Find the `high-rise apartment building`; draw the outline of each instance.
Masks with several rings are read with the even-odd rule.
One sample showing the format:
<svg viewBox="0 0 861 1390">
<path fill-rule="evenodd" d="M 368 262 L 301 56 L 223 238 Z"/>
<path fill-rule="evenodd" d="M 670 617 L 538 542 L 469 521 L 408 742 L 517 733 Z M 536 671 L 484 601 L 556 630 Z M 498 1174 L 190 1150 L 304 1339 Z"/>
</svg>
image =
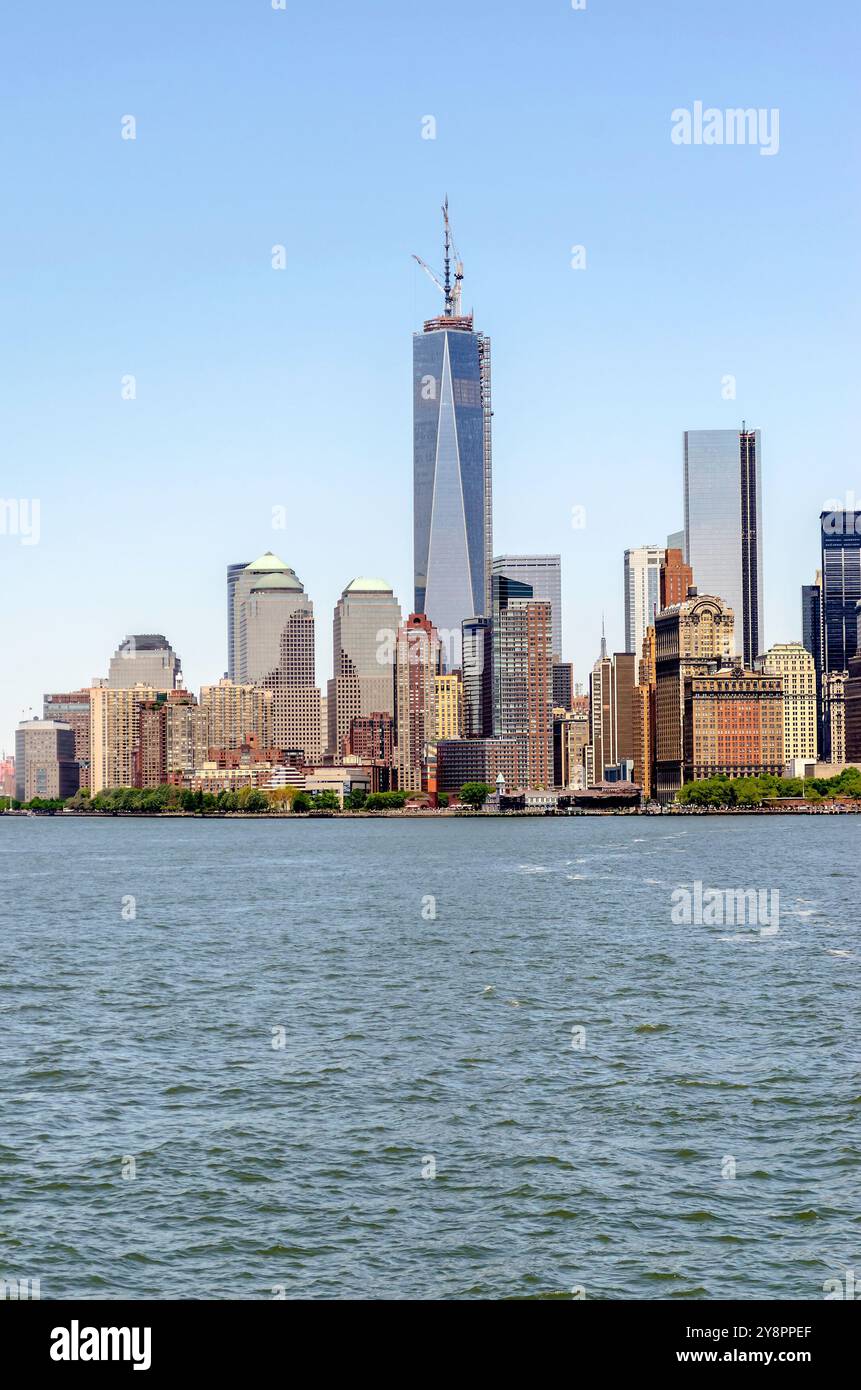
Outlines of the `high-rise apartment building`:
<svg viewBox="0 0 861 1390">
<path fill-rule="evenodd" d="M 126 637 L 112 657 L 110 663 L 107 684 L 109 689 L 129 689 L 139 685 L 150 686 L 153 690 L 168 691 L 182 686 L 182 674 L 180 660 L 165 637 L 160 634 L 134 634 Z"/>
<path fill-rule="evenodd" d="M 464 736 L 468 738 L 490 738 L 493 733 L 493 680 L 492 619 L 489 615 L 467 619 L 462 625 L 462 667 L 464 710 Z"/>
<path fill-rule="evenodd" d="M 738 651 L 748 669 L 765 649 L 763 614 L 763 569 L 760 430 L 734 430 L 685 431 L 684 450 L 685 561 L 692 567 L 699 591 L 722 599 L 733 610 Z"/>
<path fill-rule="evenodd" d="M 20 801 L 65 799 L 74 795 L 79 787 L 79 770 L 75 755 L 75 735 L 71 726 L 51 719 L 43 720 L 34 719 L 22 721 L 16 731 L 15 775 L 16 779 L 15 796 Z"/>
<path fill-rule="evenodd" d="M 624 556 L 624 585 L 625 651 L 639 656 L 646 630 L 654 622 L 656 613 L 661 608 L 661 571 L 666 555 L 666 549 L 656 545 L 645 545 L 626 550 Z"/>
<path fill-rule="evenodd" d="M 490 612 L 490 580 L 492 549 L 492 494 L 490 340 L 474 329 L 473 315 L 461 313 L 462 266 L 457 265 L 453 287 L 450 275 L 450 233 L 445 210 L 445 301 L 442 315 L 424 322 L 423 332 L 413 336 L 414 511 L 414 612 L 426 614 L 441 636 L 447 670 L 461 665 L 459 648 L 463 620 Z"/>
<path fill-rule="evenodd" d="M 464 709 L 462 676 L 460 670 L 436 676 L 436 739 L 458 739 L 463 737 L 464 727 Z"/>
<path fill-rule="evenodd" d="M 139 685 L 132 687 L 112 688 L 106 685 L 91 687 L 90 764 L 90 791 L 94 795 L 106 789 L 135 786 L 137 772 L 136 755 L 139 738 L 139 713 L 141 705 L 154 701 L 157 693 L 153 686 Z"/>
<path fill-rule="evenodd" d="M 327 714 L 328 718 L 327 743 L 329 751 L 336 759 L 342 756 L 353 721 L 367 716 L 373 711 L 394 713 L 393 660 L 396 637 L 401 623 L 401 609 L 390 585 L 380 579 L 359 577 L 346 586 L 334 610 L 333 627 L 333 677 L 328 684 Z"/>
<path fill-rule="evenodd" d="M 551 605 L 552 619 L 552 654 L 555 660 L 561 660 L 562 644 L 561 554 L 548 554 L 544 555 L 504 555 L 493 557 L 492 575 L 500 575 L 531 586 L 533 599 L 547 601 Z"/>
<path fill-rule="evenodd" d="M 310 763 L 321 757 L 320 693 L 315 680 L 314 608 L 295 572 L 269 553 L 248 567 L 236 581 L 234 633 L 236 649 L 235 667 L 239 684 L 251 683 L 272 691 L 272 740 L 276 747 L 301 751 Z"/>
<path fill-rule="evenodd" d="M 688 675 L 708 674 L 710 670 L 732 666 L 735 653 L 734 615 L 727 603 L 717 596 L 696 594 L 693 590 L 688 599 L 659 613 L 655 625 L 655 699 L 654 738 L 655 780 L 654 794 L 660 802 L 672 801 L 683 782 L 685 763 L 684 728 L 685 700 L 685 680 Z"/>
<path fill-rule="evenodd" d="M 239 684 L 225 677 L 215 684 L 202 686 L 200 694 L 200 709 L 206 721 L 207 747 L 222 749 L 236 749 L 248 743 L 252 735 L 262 748 L 273 747 L 272 721 L 273 691 L 249 683 Z"/>
<path fill-rule="evenodd" d="M 409 615 L 398 631 L 395 656 L 394 687 L 395 691 L 396 757 L 398 789 L 408 791 L 435 791 L 436 679 L 441 667 L 441 645 L 436 629 L 425 614 L 414 613 Z"/>
<path fill-rule="evenodd" d="M 782 681 L 784 723 L 784 757 L 787 764 L 798 758 L 813 763 L 817 760 L 817 683 L 814 659 L 801 642 L 774 644 L 765 655 L 763 669 L 766 674 L 779 676 Z"/>
<path fill-rule="evenodd" d="M 43 719 L 54 720 L 69 725 L 73 730 L 75 738 L 75 758 L 79 766 L 80 789 L 88 789 L 90 784 L 90 692 L 89 687 L 75 691 L 63 693 L 48 693 L 43 696 Z"/>
<path fill-rule="evenodd" d="M 513 737 L 520 740 L 520 774 L 532 788 L 549 788 L 553 782 L 552 695 L 552 609 L 547 601 L 534 599 L 530 585 L 495 574 L 492 581 L 493 614 L 494 734 L 499 737 Z"/>
</svg>

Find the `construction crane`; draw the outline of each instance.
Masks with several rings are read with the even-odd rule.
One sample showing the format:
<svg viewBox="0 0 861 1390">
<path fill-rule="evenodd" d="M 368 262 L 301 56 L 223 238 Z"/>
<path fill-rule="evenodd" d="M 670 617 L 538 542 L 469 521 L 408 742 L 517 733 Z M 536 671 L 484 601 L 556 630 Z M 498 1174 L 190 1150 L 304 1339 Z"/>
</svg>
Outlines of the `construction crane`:
<svg viewBox="0 0 861 1390">
<path fill-rule="evenodd" d="M 463 265 L 454 246 L 448 212 L 448 200 L 447 195 L 442 210 L 443 214 L 445 238 L 444 263 L 444 281 L 418 256 L 413 253 L 413 258 L 425 272 L 444 296 L 444 316 L 448 318 L 461 316 L 461 300 L 463 276 Z M 451 262 L 452 252 L 455 260 L 454 287 L 451 282 Z"/>
</svg>

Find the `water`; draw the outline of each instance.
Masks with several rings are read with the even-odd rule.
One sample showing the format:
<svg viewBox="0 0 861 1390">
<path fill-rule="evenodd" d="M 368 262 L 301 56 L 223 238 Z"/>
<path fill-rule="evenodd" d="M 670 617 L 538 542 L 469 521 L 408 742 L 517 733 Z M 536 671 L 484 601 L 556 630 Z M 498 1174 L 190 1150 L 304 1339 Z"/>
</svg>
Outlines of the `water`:
<svg viewBox="0 0 861 1390">
<path fill-rule="evenodd" d="M 580 1286 L 588 1298 L 823 1298 L 822 1281 L 861 1267 L 858 1122 L 861 1115 L 859 821 L 853 817 L 322 821 L 70 820 L 0 819 L 0 1093 L 0 1278 L 40 1277 L 42 1298 L 567 1297 Z M 670 892 L 697 879 L 707 886 L 780 889 L 780 930 L 672 924 Z M 136 898 L 136 918 L 123 920 L 123 898 Z"/>
</svg>

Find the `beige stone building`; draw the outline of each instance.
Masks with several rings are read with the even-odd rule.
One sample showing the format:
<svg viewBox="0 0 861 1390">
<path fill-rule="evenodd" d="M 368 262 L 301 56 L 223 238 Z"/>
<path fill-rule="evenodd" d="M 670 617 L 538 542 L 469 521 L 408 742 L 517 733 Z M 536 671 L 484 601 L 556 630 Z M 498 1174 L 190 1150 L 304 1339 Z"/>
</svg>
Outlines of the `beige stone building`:
<svg viewBox="0 0 861 1390">
<path fill-rule="evenodd" d="M 105 685 L 91 687 L 90 760 L 90 790 L 93 795 L 105 789 L 135 786 L 135 753 L 139 737 L 139 716 L 141 704 L 154 700 L 156 692 L 152 686 L 138 685 L 131 688 L 112 689 Z"/>
<path fill-rule="evenodd" d="M 249 735 L 256 735 L 259 747 L 272 747 L 272 723 L 274 698 L 272 690 L 249 684 L 238 684 L 226 678 L 213 685 L 203 685 L 200 694 L 200 710 L 206 722 L 207 747 L 235 749 L 247 741 Z"/>
<path fill-rule="evenodd" d="M 448 674 L 436 675 L 436 735 L 438 739 L 455 739 L 463 737 L 464 723 L 463 680 L 459 671 Z"/>
<path fill-rule="evenodd" d="M 798 642 L 774 644 L 765 655 L 763 666 L 765 673 L 782 677 L 784 724 L 784 756 L 787 763 L 795 759 L 817 761 L 817 719 L 816 674 L 813 656 Z"/>
</svg>

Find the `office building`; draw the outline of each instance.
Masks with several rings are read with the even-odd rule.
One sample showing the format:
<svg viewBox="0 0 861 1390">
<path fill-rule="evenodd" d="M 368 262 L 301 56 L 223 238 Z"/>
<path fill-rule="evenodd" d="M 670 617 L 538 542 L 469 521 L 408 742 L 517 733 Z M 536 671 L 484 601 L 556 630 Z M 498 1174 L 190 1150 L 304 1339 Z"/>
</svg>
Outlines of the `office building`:
<svg viewBox="0 0 861 1390">
<path fill-rule="evenodd" d="M 138 685 L 144 685 L 158 691 L 174 690 L 182 685 L 182 674 L 180 660 L 165 637 L 160 634 L 134 634 L 126 637 L 111 658 L 107 683 L 109 689 L 131 689 Z"/>
<path fill-rule="evenodd" d="M 89 687 L 75 691 L 45 694 L 43 698 L 43 719 L 54 720 L 70 726 L 73 730 L 75 738 L 75 758 L 79 766 L 79 783 L 81 789 L 90 789 L 90 692 Z"/>
<path fill-rule="evenodd" d="M 850 660 L 854 657 L 858 646 L 858 604 L 861 599 L 861 510 L 836 508 L 820 514 L 821 546 L 821 582 L 822 710 L 820 755 L 832 764 L 840 761 L 831 742 L 833 725 L 836 731 L 843 727 L 844 712 L 842 708 L 832 717 L 829 700 L 833 691 L 842 703 L 844 688 L 839 682 L 829 682 L 827 677 L 848 673 Z"/>
<path fill-rule="evenodd" d="M 554 658 L 552 670 L 553 700 L 553 707 L 568 710 L 573 709 L 574 691 L 573 663 L 562 661 Z"/>
<path fill-rule="evenodd" d="M 746 669 L 765 648 L 763 616 L 763 569 L 760 430 L 735 430 L 686 431 L 684 437 L 685 560 L 691 566 L 700 592 L 720 598 L 733 612 L 735 620 L 735 639 Z"/>
<path fill-rule="evenodd" d="M 335 607 L 333 622 L 333 677 L 328 684 L 327 714 L 328 718 L 327 747 L 336 760 L 343 756 L 352 721 L 368 716 L 373 711 L 393 712 L 393 658 L 396 636 L 401 623 L 401 609 L 390 585 L 380 579 L 358 577 L 347 585 Z"/>
<path fill-rule="evenodd" d="M 236 672 L 239 684 L 254 684 L 272 691 L 272 742 L 278 747 L 301 750 L 309 762 L 316 763 L 321 757 L 320 692 L 316 685 L 313 605 L 296 573 L 268 552 L 239 575 L 234 593 L 235 613 Z"/>
<path fill-rule="evenodd" d="M 454 286 L 450 274 L 450 231 L 445 211 L 445 300 L 442 315 L 428 320 L 413 338 L 414 504 L 414 612 L 427 615 L 443 643 L 446 670 L 459 666 L 462 624 L 467 618 L 490 613 L 490 580 L 492 549 L 492 482 L 490 340 L 475 330 L 472 314 L 461 313 L 462 266 L 456 266 Z"/>
<path fill-rule="evenodd" d="M 784 756 L 787 764 L 796 759 L 815 762 L 817 758 L 817 683 L 814 659 L 801 642 L 774 644 L 765 655 L 763 669 L 766 674 L 780 676 L 782 683 L 784 722 Z"/>
<path fill-rule="evenodd" d="M 247 570 L 250 562 L 236 562 L 227 565 L 227 677 L 232 681 L 235 677 L 235 642 L 234 633 L 235 611 L 235 592 L 238 581 L 243 572 Z"/>
<path fill-rule="evenodd" d="M 666 549 L 655 545 L 645 545 L 626 550 L 624 556 L 624 602 L 625 624 L 625 651 L 639 656 L 646 630 L 654 622 L 655 616 L 660 607 L 661 570 L 666 556 Z"/>
<path fill-rule="evenodd" d="M 587 787 L 605 781 L 607 767 L 634 756 L 634 715 L 633 692 L 636 683 L 637 659 L 634 653 L 615 653 L 612 657 L 607 654 L 605 641 L 602 637 L 602 652 L 592 671 L 590 681 L 590 711 L 591 783 L 587 782 Z"/>
<path fill-rule="evenodd" d="M 468 738 L 491 737 L 493 733 L 493 695 L 492 620 L 489 615 L 466 619 L 462 625 L 462 667 L 464 714 L 464 736 Z"/>
<path fill-rule="evenodd" d="M 683 782 L 685 765 L 684 726 L 686 677 L 733 665 L 735 653 L 734 616 L 731 609 L 721 598 L 711 595 L 699 595 L 693 588 L 688 598 L 658 614 L 655 625 L 655 686 L 654 749 L 655 783 L 653 794 L 662 803 L 673 800 Z"/>
<path fill-rule="evenodd" d="M 551 607 L 552 653 L 554 660 L 561 660 L 562 642 L 561 556 L 557 554 L 542 555 L 503 555 L 494 557 L 492 564 L 492 574 L 502 576 L 531 586 L 533 599 L 549 602 Z"/>
<path fill-rule="evenodd" d="M 79 770 L 75 755 L 75 735 L 71 726 L 51 719 L 45 720 L 33 719 L 20 722 L 16 731 L 15 774 L 15 797 L 23 803 L 36 799 L 47 800 L 66 799 L 75 795 L 79 787 Z"/>
<path fill-rule="evenodd" d="M 785 766 L 782 680 L 780 676 L 748 671 L 737 666 L 700 674 L 685 675 L 684 683 L 684 782 L 721 776 L 734 777 L 781 776 Z"/>
</svg>

